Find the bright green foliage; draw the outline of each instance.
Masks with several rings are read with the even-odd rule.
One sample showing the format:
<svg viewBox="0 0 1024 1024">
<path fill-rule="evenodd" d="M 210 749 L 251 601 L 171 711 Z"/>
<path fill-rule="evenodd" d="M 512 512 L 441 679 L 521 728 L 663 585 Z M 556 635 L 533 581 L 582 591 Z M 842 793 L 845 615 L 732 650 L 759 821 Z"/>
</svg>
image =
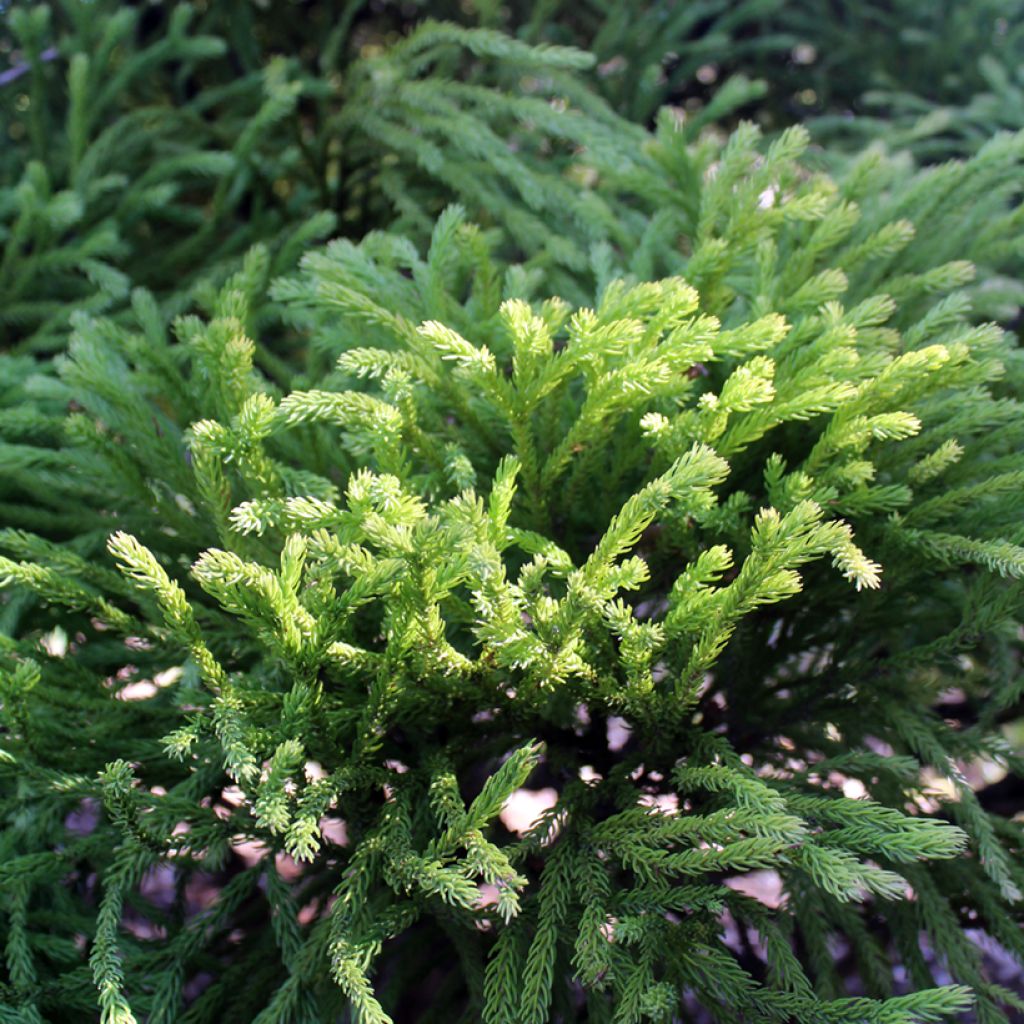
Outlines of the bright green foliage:
<svg viewBox="0 0 1024 1024">
<path fill-rule="evenodd" d="M 824 301 L 841 297 L 850 308 L 884 291 L 896 302 L 898 322 L 909 325 L 923 315 L 934 295 L 961 288 L 978 276 L 982 284 L 967 289 L 978 316 L 1005 321 L 1015 318 L 1021 297 L 1020 233 L 1024 210 L 1019 201 L 1024 133 L 996 135 L 971 159 L 916 172 L 906 161 L 868 152 L 846 166 L 837 179 L 809 173 L 803 156 L 809 138 L 803 128 L 793 127 L 765 145 L 755 127 L 744 123 L 726 142 L 707 133 L 696 140 L 693 129 L 665 110 L 644 164 L 623 175 L 602 167 L 601 186 L 635 233 L 622 254 L 602 248 L 596 264 L 599 278 L 627 272 L 642 280 L 681 273 L 700 291 L 711 311 L 724 316 L 775 309 L 792 316 L 817 310 Z"/>
<path fill-rule="evenodd" d="M 1 547 L 2 861 L 7 1018 L 21 1021 L 95 1015 L 106 1021 L 669 1021 L 706 1013 L 720 1021 L 928 1022 L 974 1006 L 980 1020 L 1000 1021 L 1007 994 L 989 983 L 958 922 L 964 914 L 1020 958 L 1021 826 L 985 810 L 959 766 L 978 758 L 1022 770 L 994 726 L 1021 698 L 1013 661 L 1024 565 L 1019 357 L 999 328 L 971 320 L 967 264 L 947 261 L 948 240 L 928 217 L 933 178 L 899 179 L 884 202 L 866 165 L 839 186 L 799 171 L 800 134 L 787 134 L 760 156 L 752 132 L 689 146 L 665 124 L 639 188 L 676 173 L 678 189 L 661 216 L 623 222 L 647 241 L 634 251 L 597 248 L 572 287 L 598 290 L 585 305 L 549 297 L 538 267 L 507 266 L 457 207 L 442 213 L 426 251 L 392 233 L 315 249 L 272 293 L 309 358 L 284 381 L 249 334 L 286 332 L 260 301 L 270 266 L 259 249 L 197 315 L 166 326 L 144 291 L 121 323 L 80 313 L 57 379 L 23 380 L 40 400 L 31 413 L 0 422 L 13 454 Z M 957 170 L 960 189 L 991 190 L 1016 162 L 1016 139 Z M 553 789 L 557 802 L 522 834 L 502 810 L 520 787 Z M 846 946 L 864 995 L 845 992 L 830 948 Z M 747 894 L 763 872 L 778 872 L 782 905 Z M 955 983 L 938 985 L 919 949 L 925 933 Z M 912 980 L 910 994 L 893 993 L 894 963 Z"/>
</svg>

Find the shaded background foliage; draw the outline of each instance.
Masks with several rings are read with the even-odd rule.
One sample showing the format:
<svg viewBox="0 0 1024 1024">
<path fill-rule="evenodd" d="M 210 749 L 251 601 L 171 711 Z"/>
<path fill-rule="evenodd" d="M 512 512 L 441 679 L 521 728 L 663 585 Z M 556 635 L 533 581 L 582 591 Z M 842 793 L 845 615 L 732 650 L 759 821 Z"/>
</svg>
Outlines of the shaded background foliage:
<svg viewBox="0 0 1024 1024">
<path fill-rule="evenodd" d="M 851 149 L 877 139 L 929 162 L 974 151 L 998 129 L 1020 129 L 1021 17 L 1011 0 L 971 3 L 806 4 L 765 1 L 644 4 L 641 18 L 628 4 L 313 3 L 119 4 L 70 0 L 50 6 L 11 4 L 0 26 L 0 48 L 10 56 L 0 99 L 6 132 L 0 197 L 4 345 L 53 349 L 67 327 L 67 300 L 102 311 L 124 302 L 130 279 L 181 305 L 195 271 L 228 267 L 254 240 L 277 244 L 290 226 L 321 214 L 309 237 L 333 228 L 352 239 L 389 225 L 424 239 L 445 203 L 457 198 L 481 224 L 496 223 L 530 259 L 581 266 L 580 255 L 559 251 L 554 236 L 573 236 L 581 224 L 594 237 L 612 229 L 617 214 L 602 208 L 578 172 L 578 150 L 606 147 L 669 103 L 695 119 L 727 124 L 740 113 L 755 116 L 768 131 L 805 119 L 822 142 Z M 427 17 L 473 28 L 502 29 L 529 45 L 571 46 L 590 53 L 512 51 L 510 42 L 471 43 L 455 31 L 417 45 L 399 41 Z M 579 115 L 541 121 L 540 106 L 554 101 Z"/>
</svg>

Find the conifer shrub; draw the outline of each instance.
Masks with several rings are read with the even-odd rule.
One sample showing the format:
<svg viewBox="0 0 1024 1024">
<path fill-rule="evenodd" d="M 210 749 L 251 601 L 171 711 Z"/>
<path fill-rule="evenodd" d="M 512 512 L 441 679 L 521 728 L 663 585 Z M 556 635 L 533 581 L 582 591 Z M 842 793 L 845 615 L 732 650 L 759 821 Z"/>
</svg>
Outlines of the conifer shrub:
<svg viewBox="0 0 1024 1024">
<path fill-rule="evenodd" d="M 806 66 L 818 79 L 806 82 L 819 89 L 819 100 L 832 109 L 855 106 L 869 90 L 899 83 L 937 101 L 960 99 L 984 86 L 984 77 L 978 63 L 987 53 L 1013 46 L 1015 20 L 1021 12 L 1020 0 L 975 0 L 969 5 L 943 0 L 925 6 L 909 0 L 838 0 L 829 5 L 827 16 L 810 0 L 798 0 L 781 8 L 777 19 L 799 40 L 813 43 L 817 52 Z"/>
<path fill-rule="evenodd" d="M 1023 959 L 1021 823 L 988 810 L 963 770 L 979 760 L 1019 775 L 1024 767 L 999 730 L 1021 703 L 1018 662 L 1024 555 L 1019 352 L 999 327 L 972 314 L 969 265 L 949 259 L 950 247 L 996 252 L 1016 221 L 1005 185 L 1018 160 L 1019 139 L 1002 139 L 971 163 L 913 178 L 864 163 L 838 184 L 806 170 L 798 131 L 765 146 L 745 127 L 724 144 L 665 124 L 635 171 L 593 185 L 622 200 L 616 239 L 574 240 L 588 261 L 575 273 L 504 260 L 502 241 L 448 207 L 425 246 L 391 231 L 329 243 L 273 284 L 269 251 L 258 247 L 220 288 L 199 289 L 200 311 L 169 320 L 149 291 L 133 291 L 130 316 L 75 315 L 73 340 L 54 377 L 18 371 L 37 403 L 0 423 L 18 462 L 4 483 L 0 623 L 0 862 L 5 1020 L 200 1021 L 669 1021 L 930 1022 L 965 1013 L 995 1023 L 1024 1005 L 986 975 L 968 926 Z M 956 211 L 995 194 L 992 223 L 972 239 Z M 507 812 L 521 789 L 549 805 L 524 829 Z M 286 367 L 262 355 L 267 335 L 291 346 Z M 572 301 L 552 295 L 554 278 L 573 288 Z"/>
<path fill-rule="evenodd" d="M 907 150 L 921 163 L 932 163 L 977 152 L 993 135 L 1001 131 L 1019 131 L 1022 126 L 1020 99 L 1023 84 L 1021 66 L 1024 61 L 1024 29 L 1018 14 L 1010 43 L 983 55 L 978 62 L 982 83 L 978 88 L 964 92 L 969 98 L 940 101 L 927 93 L 923 95 L 895 84 L 866 92 L 857 117 L 828 114 L 812 119 L 811 125 L 816 137 L 837 148 L 858 148 L 882 139 L 887 148 L 897 151 Z"/>
<path fill-rule="evenodd" d="M 594 54 L 598 61 L 588 76 L 593 87 L 630 120 L 649 124 L 666 103 L 696 114 L 709 101 L 728 113 L 738 108 L 767 129 L 778 130 L 795 121 L 807 121 L 815 136 L 837 150 L 855 150 L 878 140 L 893 149 L 909 149 L 920 162 L 935 162 L 976 152 L 996 131 L 1021 129 L 1020 74 L 1024 28 L 1021 0 L 934 0 L 833 0 L 825 6 L 818 0 L 709 0 L 699 3 L 652 2 L 645 5 L 642 18 L 631 5 L 594 0 L 569 3 L 547 0 L 542 3 L 492 3 L 430 4 L 447 18 L 503 29 L 530 43 L 549 42 L 577 46 Z"/>
<path fill-rule="evenodd" d="M 574 45 L 593 53 L 597 62 L 589 77 L 594 87 L 617 110 L 632 121 L 648 124 L 665 103 L 698 110 L 708 101 L 721 105 L 725 97 L 718 94 L 723 88 L 729 97 L 729 106 L 741 106 L 771 90 L 771 96 L 757 108 L 758 116 L 776 119 L 782 111 L 775 108 L 776 99 L 786 96 L 780 82 L 780 68 L 799 37 L 788 30 L 785 14 L 787 6 L 776 0 L 720 0 L 691 4 L 656 1 L 647 5 L 641 18 L 631 6 L 601 0 L 587 0 L 571 4 L 548 0 L 543 3 L 474 4 L 470 6 L 480 23 L 500 26 L 527 41 Z"/>
<path fill-rule="evenodd" d="M 759 129 L 747 122 L 725 138 L 700 117 L 680 121 L 671 109 L 661 111 L 656 131 L 633 167 L 618 169 L 589 160 L 595 187 L 619 214 L 626 245 L 609 244 L 593 248 L 598 279 L 627 273 L 643 279 L 682 274 L 698 288 L 712 312 L 744 314 L 754 303 L 793 312 L 789 287 L 808 285 L 795 304 L 806 309 L 841 295 L 850 305 L 883 290 L 896 301 L 898 317 L 915 319 L 936 292 L 948 287 L 966 288 L 977 316 L 1010 324 L 1017 319 L 1022 296 L 1021 227 L 1024 217 L 1020 188 L 1024 132 L 997 133 L 969 160 L 955 160 L 921 170 L 903 156 L 887 157 L 874 148 L 839 163 L 834 174 L 821 173 L 835 155 L 809 146 L 809 131 L 795 125 L 763 144 Z"/>
<path fill-rule="evenodd" d="M 630 120 L 651 123 L 663 105 L 670 104 L 695 115 L 711 102 L 721 116 L 739 109 L 767 129 L 778 130 L 795 121 L 806 121 L 816 138 L 840 154 L 880 142 L 891 150 L 909 150 L 918 162 L 931 163 L 974 153 L 998 131 L 1020 131 L 1024 24 L 1021 0 L 937 0 L 928 4 L 909 0 L 835 0 L 826 5 L 816 0 L 673 3 L 648 3 L 641 18 L 630 5 L 591 0 L 569 4 L 551 0 L 545 3 L 460 5 L 462 17 L 481 24 L 499 25 L 523 39 L 575 45 L 594 53 L 598 62 L 589 77 L 595 89 Z M 460 17 L 453 4 L 446 16 Z"/>
<path fill-rule="evenodd" d="M 0 80 L 0 114 L 8 137 L 0 159 L 0 349 L 48 353 L 64 347 L 73 310 L 119 315 L 126 310 L 132 286 L 146 287 L 170 316 L 188 307 L 197 288 L 219 288 L 254 242 L 269 246 L 279 274 L 293 261 L 295 228 L 305 223 L 304 245 L 335 230 L 358 239 L 370 230 L 395 227 L 425 243 L 437 215 L 453 199 L 502 232 L 508 244 L 536 260 L 581 267 L 577 248 L 557 241 L 609 230 L 615 216 L 571 178 L 581 149 L 627 162 L 643 131 L 615 114 L 579 77 L 595 58 L 571 47 L 532 46 L 484 27 L 430 21 L 418 10 L 404 18 L 358 4 L 331 5 L 283 18 L 283 4 L 261 11 L 219 0 L 197 12 L 189 5 L 133 5 L 104 0 L 70 0 L 62 4 L 18 5 L 0 23 L 0 48 L 12 61 Z"/>
<path fill-rule="evenodd" d="M 238 257 L 255 239 L 270 238 L 303 210 L 286 212 L 271 187 L 287 160 L 256 148 L 295 106 L 295 89 L 276 68 L 240 81 L 233 88 L 190 95 L 201 69 L 226 57 L 223 40 L 196 30 L 187 4 L 144 15 L 131 5 L 73 2 L 61 5 L 17 6 L 4 17 L 0 39 L 12 65 L 0 90 L 0 106 L 7 137 L 1 162 L 5 187 L 0 192 L 0 302 L 0 347 L 34 351 L 59 349 L 66 338 L 68 316 L 74 308 L 105 312 L 122 307 L 134 282 L 172 295 L 193 280 L 198 252 L 206 273 L 211 274 L 221 259 Z"/>
<path fill-rule="evenodd" d="M 844 3 L 833 5 L 831 17 L 822 18 L 817 4 L 787 4 L 785 26 L 801 41 L 793 53 L 806 55 L 807 66 L 789 73 L 795 111 L 814 116 L 811 123 L 815 136 L 837 146 L 858 147 L 879 139 L 892 148 L 909 149 L 919 161 L 934 162 L 975 152 L 998 130 L 1020 130 L 1020 68 L 1024 54 L 1024 8 L 1019 0 L 975 0 L 971 3 L 941 2 L 923 5 L 907 1 L 892 3 Z"/>
</svg>

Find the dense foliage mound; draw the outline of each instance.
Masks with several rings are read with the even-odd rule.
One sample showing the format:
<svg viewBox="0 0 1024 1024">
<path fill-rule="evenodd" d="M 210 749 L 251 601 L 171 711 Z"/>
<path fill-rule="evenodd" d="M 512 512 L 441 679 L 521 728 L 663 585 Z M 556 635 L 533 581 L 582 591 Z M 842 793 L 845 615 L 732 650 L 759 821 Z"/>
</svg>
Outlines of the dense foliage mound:
<svg viewBox="0 0 1024 1024">
<path fill-rule="evenodd" d="M 1024 998 L 992 970 L 992 956 L 1024 964 L 1024 759 L 1007 728 L 1022 715 L 1024 364 L 1012 330 L 1020 313 L 1023 133 L 906 134 L 918 156 L 974 155 L 920 170 L 908 155 L 810 150 L 807 130 L 715 125 L 760 95 L 763 125 L 784 121 L 791 92 L 832 68 L 823 110 L 860 98 L 904 50 L 870 52 L 863 25 L 895 26 L 939 69 L 949 36 L 920 5 L 838 4 L 831 20 L 801 3 L 657 4 L 635 25 L 617 4 L 271 4 L 123 5 L 70 1 L 6 14 L 0 102 L 9 144 L 0 160 L 0 833 L 0 1024 L 97 1019 L 103 1024 L 694 1022 L 885 1024 L 1017 1020 Z M 1019 37 L 954 22 L 988 80 Z M 980 87 L 967 66 L 939 76 L 942 103 Z M 787 48 L 794 58 L 766 85 L 753 82 Z M 978 0 L 985 26 L 1008 5 Z M 843 139 L 874 129 L 855 117 Z"/>
</svg>

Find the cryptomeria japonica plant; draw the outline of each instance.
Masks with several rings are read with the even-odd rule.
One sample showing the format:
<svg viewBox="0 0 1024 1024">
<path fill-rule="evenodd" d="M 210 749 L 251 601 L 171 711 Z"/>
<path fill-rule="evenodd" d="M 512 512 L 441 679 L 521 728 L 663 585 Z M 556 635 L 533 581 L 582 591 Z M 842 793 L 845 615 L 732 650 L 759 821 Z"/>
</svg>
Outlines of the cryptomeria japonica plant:
<svg viewBox="0 0 1024 1024">
<path fill-rule="evenodd" d="M 1021 957 L 1021 827 L 971 789 L 961 767 L 979 759 L 1021 771 L 998 726 L 1019 704 L 1021 432 L 1019 355 L 999 328 L 971 320 L 966 263 L 944 263 L 942 236 L 914 237 L 908 215 L 928 178 L 853 203 L 870 170 L 840 185 L 805 174 L 793 134 L 764 152 L 744 129 L 707 174 L 715 142 L 689 147 L 665 130 L 646 182 L 674 173 L 660 213 L 623 212 L 622 232 L 642 240 L 635 252 L 595 247 L 589 304 L 550 297 L 543 271 L 501 264 L 484 233 L 447 209 L 425 251 L 393 233 L 316 250 L 266 298 L 267 253 L 257 249 L 199 315 L 167 325 L 147 292 L 134 293 L 132 324 L 79 315 L 58 376 L 33 382 L 43 410 L 0 421 L 16 464 L 3 492 L 1 684 L 5 1021 L 92 1017 L 108 1022 L 669 1021 L 927 1022 L 969 1012 L 997 1022 L 1021 1000 L 986 977 L 969 925 Z M 306 366 L 277 381 L 253 367 L 260 331 L 276 316 L 308 347 Z M 519 789 L 548 791 L 552 805 L 524 830 L 504 812 Z M 1001 181 L 1014 149 L 963 167 L 962 182 Z M 673 261 L 684 276 L 637 277 L 644 262 Z"/>
<path fill-rule="evenodd" d="M 138 5 L 102 0 L 65 0 L 61 3 L 16 4 L 0 20 L 0 54 L 10 55 L 0 73 L 0 110 L 6 141 L 0 156 L 0 350 L 51 352 L 63 349 L 72 311 L 116 316 L 125 309 L 132 285 L 147 287 L 166 311 L 179 312 L 199 290 L 219 286 L 251 244 L 267 244 L 279 273 L 293 258 L 297 230 L 308 243 L 333 229 L 353 238 L 394 224 L 425 241 L 439 212 L 454 199 L 502 229 L 511 243 L 535 259 L 580 267 L 585 243 L 615 220 L 598 198 L 583 193 L 567 175 L 582 148 L 624 165 L 644 132 L 615 114 L 580 78 L 595 58 L 576 48 L 525 43 L 490 29 L 430 21 L 420 12 L 366 4 L 271 5 L 268 9 L 233 3 Z M 593 221 L 578 240 L 572 227 Z"/>
</svg>

